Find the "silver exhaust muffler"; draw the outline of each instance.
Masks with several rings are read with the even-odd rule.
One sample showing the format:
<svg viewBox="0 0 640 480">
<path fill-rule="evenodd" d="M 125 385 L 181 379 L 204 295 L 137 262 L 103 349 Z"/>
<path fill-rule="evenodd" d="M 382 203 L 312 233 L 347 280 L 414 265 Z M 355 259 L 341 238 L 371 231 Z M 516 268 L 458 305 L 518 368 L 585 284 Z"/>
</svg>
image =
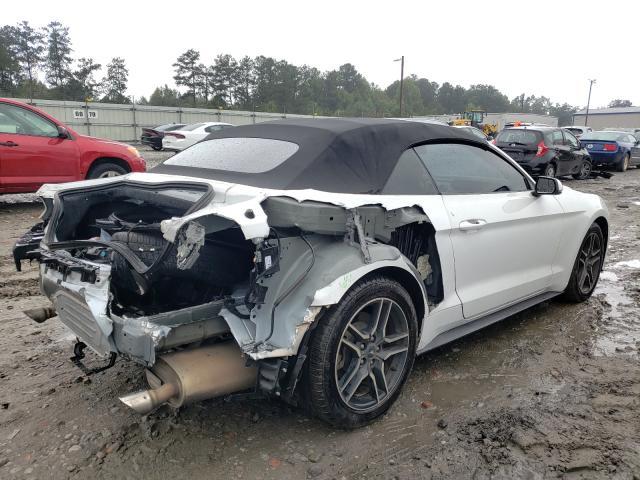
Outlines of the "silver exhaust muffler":
<svg viewBox="0 0 640 480">
<path fill-rule="evenodd" d="M 42 323 L 48 319 L 53 317 L 58 314 L 53 306 L 49 305 L 50 306 L 41 307 L 30 309 L 23 311 L 24 314 L 33 320 L 38 323 Z"/>
<path fill-rule="evenodd" d="M 150 389 L 120 397 L 121 401 L 139 413 L 146 414 L 165 403 L 175 407 L 244 390 L 255 385 L 258 369 L 254 366 L 246 366 L 246 361 L 236 342 L 228 341 L 223 343 L 170 353 L 159 357 L 154 365 L 146 374 Z"/>
</svg>

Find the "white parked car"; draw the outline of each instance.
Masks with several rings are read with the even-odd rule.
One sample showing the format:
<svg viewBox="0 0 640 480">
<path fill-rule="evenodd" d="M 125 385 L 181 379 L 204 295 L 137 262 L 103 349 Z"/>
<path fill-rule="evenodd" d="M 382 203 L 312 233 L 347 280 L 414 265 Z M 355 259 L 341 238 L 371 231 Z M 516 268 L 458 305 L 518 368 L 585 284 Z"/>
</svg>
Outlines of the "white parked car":
<svg viewBox="0 0 640 480">
<path fill-rule="evenodd" d="M 212 133 L 218 131 L 234 126 L 232 124 L 217 122 L 204 122 L 188 125 L 177 130 L 165 132 L 162 141 L 162 148 L 171 151 L 180 151 L 202 140 Z"/>
<path fill-rule="evenodd" d="M 572 133 L 572 134 L 578 138 L 585 134 L 593 131 L 591 127 L 585 126 L 564 126 L 563 129 L 567 130 Z"/>
<path fill-rule="evenodd" d="M 463 130 L 440 125 L 388 119 L 290 119 L 224 130 L 172 157 L 149 172 L 40 188 L 39 194 L 46 206 L 43 220 L 19 241 L 13 253 L 18 264 L 22 258 L 39 259 L 41 289 L 54 304 L 27 313 L 39 322 L 55 315 L 80 339 L 74 350 L 79 364 L 86 346 L 114 361 L 117 354 L 146 366 L 149 389 L 120 398 L 141 414 L 167 403 L 173 406 L 245 390 L 308 406 L 317 417 L 342 428 L 364 425 L 383 414 L 398 397 L 416 356 L 558 295 L 577 303 L 590 297 L 599 278 L 608 240 L 608 211 L 601 197 L 565 188 L 557 178 L 540 177 L 535 181 L 501 150 Z"/>
</svg>

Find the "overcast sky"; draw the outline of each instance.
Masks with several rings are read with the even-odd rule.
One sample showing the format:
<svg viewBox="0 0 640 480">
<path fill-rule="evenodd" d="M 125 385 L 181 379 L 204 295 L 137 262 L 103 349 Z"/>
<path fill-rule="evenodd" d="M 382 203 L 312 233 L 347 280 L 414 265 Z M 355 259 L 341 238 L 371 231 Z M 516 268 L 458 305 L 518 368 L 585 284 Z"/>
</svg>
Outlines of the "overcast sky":
<svg viewBox="0 0 640 480">
<path fill-rule="evenodd" d="M 586 104 L 589 78 L 597 78 L 592 95 L 592 107 L 604 106 L 614 98 L 628 99 L 640 106 L 640 61 L 638 57 L 640 1 L 489 1 L 439 1 L 378 0 L 266 1 L 243 0 L 219 1 L 74 1 L 29 0 L 20 2 L 4 2 L 0 24 L 10 24 L 24 19 L 39 27 L 57 19 L 70 28 L 75 58 L 88 55 L 104 65 L 114 56 L 124 57 L 130 71 L 129 94 L 149 96 L 154 87 L 166 83 L 173 86 L 173 64 L 177 56 L 190 47 L 199 50 L 205 63 L 210 64 L 218 53 L 229 53 L 236 57 L 264 55 L 286 60 L 297 65 L 307 64 L 327 71 L 349 61 L 371 81 L 384 87 L 399 77 L 400 65 L 392 60 L 405 54 L 405 75 L 415 74 L 440 83 L 447 81 L 467 87 L 476 83 L 492 84 L 511 98 L 522 93 L 549 96 L 553 101 L 582 106 Z"/>
</svg>

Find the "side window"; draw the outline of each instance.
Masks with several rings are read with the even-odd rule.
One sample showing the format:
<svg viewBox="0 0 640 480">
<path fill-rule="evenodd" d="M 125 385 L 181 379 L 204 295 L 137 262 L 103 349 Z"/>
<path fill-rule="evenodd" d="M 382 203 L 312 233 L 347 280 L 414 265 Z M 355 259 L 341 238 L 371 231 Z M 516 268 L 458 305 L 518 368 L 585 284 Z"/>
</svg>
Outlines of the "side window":
<svg viewBox="0 0 640 480">
<path fill-rule="evenodd" d="M 408 149 L 400 157 L 395 167 L 382 190 L 380 194 L 399 195 L 437 195 L 438 192 L 433 182 L 421 161 L 413 149 Z"/>
<path fill-rule="evenodd" d="M 555 145 L 563 145 L 564 143 L 562 131 L 559 128 L 558 130 L 554 130 L 551 135 L 552 139 L 552 144 Z"/>
<path fill-rule="evenodd" d="M 509 162 L 490 150 L 463 144 L 428 144 L 414 148 L 424 163 L 435 182 L 441 194 L 482 194 L 513 191 L 526 191 L 530 189 L 525 177 Z"/>
<path fill-rule="evenodd" d="M 210 133 L 216 131 L 222 130 L 224 128 L 220 125 L 212 125 L 205 127 L 205 131 Z"/>
<path fill-rule="evenodd" d="M 565 138 L 568 145 L 574 148 L 578 148 L 578 142 L 575 136 L 569 132 L 568 131 L 564 131 Z"/>
<path fill-rule="evenodd" d="M 58 137 L 58 132 L 56 125 L 36 114 L 26 109 L 13 105 L 0 103 L 0 133 L 5 133 L 52 137 Z"/>
<path fill-rule="evenodd" d="M 545 143 L 547 147 L 549 147 L 553 145 L 553 134 L 550 132 L 544 132 L 544 143 Z"/>
</svg>

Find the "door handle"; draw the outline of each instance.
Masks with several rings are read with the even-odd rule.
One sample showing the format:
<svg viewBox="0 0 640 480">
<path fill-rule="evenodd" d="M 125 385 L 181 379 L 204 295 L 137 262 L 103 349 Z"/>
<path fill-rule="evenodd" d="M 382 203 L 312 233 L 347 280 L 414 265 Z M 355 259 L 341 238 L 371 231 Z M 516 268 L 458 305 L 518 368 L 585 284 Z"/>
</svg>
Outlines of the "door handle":
<svg viewBox="0 0 640 480">
<path fill-rule="evenodd" d="M 18 144 L 12 141 L 9 141 L 5 142 L 0 142 L 0 146 L 13 147 L 19 146 L 18 145 Z"/>
<path fill-rule="evenodd" d="M 459 227 L 460 231 L 468 231 L 479 230 L 487 224 L 486 220 L 482 219 L 469 219 L 460 222 Z"/>
</svg>

